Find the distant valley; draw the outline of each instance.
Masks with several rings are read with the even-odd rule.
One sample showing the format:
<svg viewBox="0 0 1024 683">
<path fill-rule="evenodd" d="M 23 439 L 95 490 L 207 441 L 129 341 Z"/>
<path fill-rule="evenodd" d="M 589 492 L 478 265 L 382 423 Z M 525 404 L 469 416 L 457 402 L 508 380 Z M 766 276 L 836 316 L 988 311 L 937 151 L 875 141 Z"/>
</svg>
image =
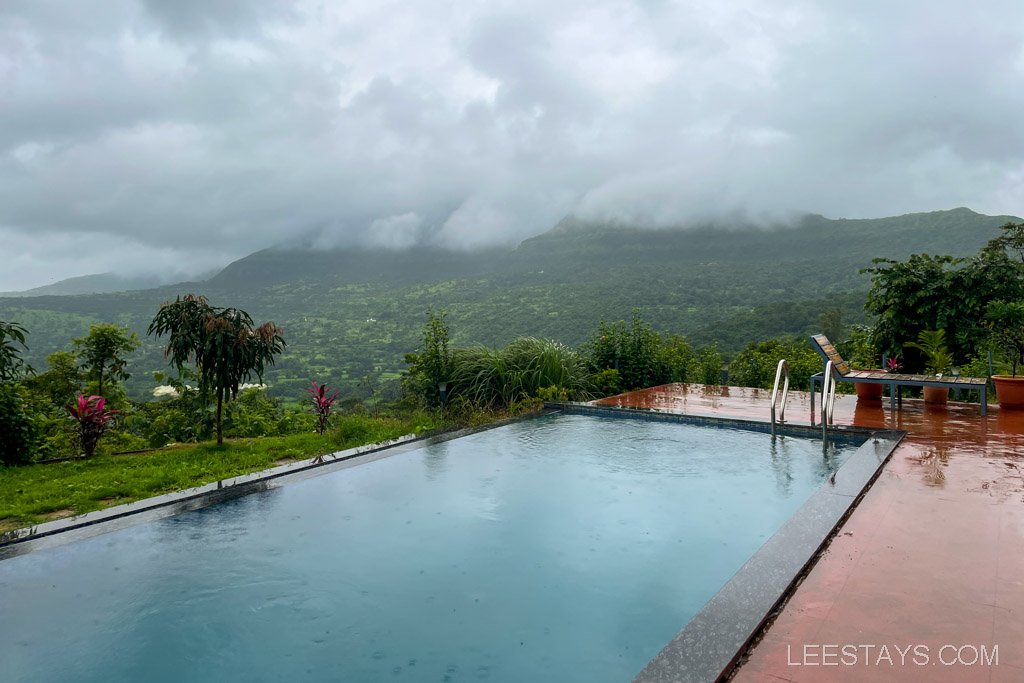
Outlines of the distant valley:
<svg viewBox="0 0 1024 683">
<path fill-rule="evenodd" d="M 242 307 L 259 322 L 270 318 L 285 328 L 289 348 L 266 378 L 275 394 L 297 398 L 311 378 L 342 386 L 350 393 L 366 392 L 393 380 L 404 367 L 403 354 L 416 348 L 428 307 L 447 309 L 455 343 L 499 345 L 519 335 L 546 336 L 574 346 L 586 340 L 601 320 L 627 319 L 634 308 L 658 330 L 685 334 L 697 345 L 718 343 L 724 352 L 734 352 L 753 340 L 814 331 L 823 310 L 839 307 L 847 323 L 862 320 L 868 277 L 859 273 L 874 257 L 903 258 L 914 252 L 971 255 L 1014 216 L 985 216 L 965 208 L 871 220 L 836 220 L 810 215 L 772 230 L 754 227 L 648 230 L 567 220 L 546 233 L 522 242 L 516 249 L 469 252 L 427 249 L 262 250 L 233 263 L 204 282 L 140 289 L 70 296 L 55 283 L 50 291 L 0 299 L 0 319 L 17 321 L 28 327 L 32 364 L 45 368 L 45 355 L 68 346 L 70 338 L 84 334 L 91 323 L 105 321 L 129 326 L 143 336 L 160 302 L 190 292 L 206 294 L 215 305 Z M 130 393 L 142 397 L 153 387 L 152 371 L 165 369 L 158 342 L 146 338 L 144 347 L 131 358 Z M 83 285 L 65 280 L 64 287 Z"/>
</svg>

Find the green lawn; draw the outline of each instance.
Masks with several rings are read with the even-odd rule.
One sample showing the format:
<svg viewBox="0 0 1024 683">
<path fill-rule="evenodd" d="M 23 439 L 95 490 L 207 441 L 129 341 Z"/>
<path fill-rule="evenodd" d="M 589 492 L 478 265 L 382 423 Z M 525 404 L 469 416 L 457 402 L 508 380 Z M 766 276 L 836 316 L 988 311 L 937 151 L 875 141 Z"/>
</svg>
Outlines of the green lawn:
<svg viewBox="0 0 1024 683">
<path fill-rule="evenodd" d="M 75 514 L 79 514 L 273 467 L 283 461 L 298 460 L 439 427 L 432 415 L 421 413 L 400 417 L 347 416 L 337 421 L 335 429 L 325 435 L 307 434 L 232 440 L 219 447 L 214 443 L 189 444 L 132 455 L 99 455 L 87 460 L 0 468 L 0 532 Z"/>
</svg>

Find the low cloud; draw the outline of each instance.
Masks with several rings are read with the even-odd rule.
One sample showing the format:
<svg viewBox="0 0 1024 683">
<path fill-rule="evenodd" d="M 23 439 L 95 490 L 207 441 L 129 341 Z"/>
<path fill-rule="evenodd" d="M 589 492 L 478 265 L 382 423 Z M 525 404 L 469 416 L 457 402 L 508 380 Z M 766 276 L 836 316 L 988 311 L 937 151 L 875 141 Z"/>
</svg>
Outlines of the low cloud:
<svg viewBox="0 0 1024 683">
<path fill-rule="evenodd" d="M 966 206 L 988 213 L 1021 213 L 1024 186 L 1024 129 L 1018 123 L 1024 76 L 1024 5 L 1003 0 L 977 6 L 942 0 L 923 8 L 877 1 L 828 6 L 810 1 L 701 0 L 685 3 L 611 0 L 552 2 L 335 2 L 98 0 L 85 3 L 0 3 L 0 232 L 5 254 L 0 290 L 27 288 L 65 277 L 133 265 L 196 272 L 267 246 L 282 244 L 409 246 L 426 243 L 464 248 L 513 243 L 551 227 L 567 214 L 657 227 L 753 219 L 768 223 L 801 211 L 858 218 Z"/>
</svg>

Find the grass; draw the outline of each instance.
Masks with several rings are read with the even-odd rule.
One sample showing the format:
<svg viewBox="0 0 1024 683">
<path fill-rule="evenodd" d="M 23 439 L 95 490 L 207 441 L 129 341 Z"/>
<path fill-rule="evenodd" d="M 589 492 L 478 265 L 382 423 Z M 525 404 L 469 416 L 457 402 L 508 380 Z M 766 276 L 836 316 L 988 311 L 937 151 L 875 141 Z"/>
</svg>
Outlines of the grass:
<svg viewBox="0 0 1024 683">
<path fill-rule="evenodd" d="M 0 469 L 0 532 L 75 514 L 79 514 L 273 467 L 281 461 L 299 460 L 440 427 L 435 417 L 426 413 L 413 413 L 400 417 L 345 416 L 337 420 L 335 428 L 323 436 L 308 434 L 231 440 L 219 447 L 213 442 L 183 445 L 131 455 L 97 455 L 90 459 L 46 464 L 36 464 Z"/>
</svg>

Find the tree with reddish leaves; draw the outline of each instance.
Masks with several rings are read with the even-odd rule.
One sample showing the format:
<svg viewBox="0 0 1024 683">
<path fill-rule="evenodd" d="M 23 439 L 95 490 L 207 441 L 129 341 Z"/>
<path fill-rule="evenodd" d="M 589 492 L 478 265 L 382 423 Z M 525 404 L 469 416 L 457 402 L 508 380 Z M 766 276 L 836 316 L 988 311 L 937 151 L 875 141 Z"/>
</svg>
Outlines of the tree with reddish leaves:
<svg viewBox="0 0 1024 683">
<path fill-rule="evenodd" d="M 339 395 L 339 391 L 335 391 L 328 393 L 328 388 L 326 384 L 320 385 L 315 381 L 311 381 L 312 386 L 306 390 L 311 396 L 312 409 L 317 418 L 317 430 L 318 434 L 323 435 L 327 430 L 333 404 L 337 399 Z"/>
<path fill-rule="evenodd" d="M 148 329 L 148 333 L 158 336 L 168 335 L 165 357 L 181 371 L 186 363 L 194 362 L 198 372 L 200 390 L 206 396 L 215 395 L 217 403 L 215 420 L 218 446 L 223 443 L 223 406 L 225 399 L 237 396 L 240 385 L 255 375 L 261 381 L 266 366 L 274 364 L 274 357 L 282 352 L 286 344 L 281 329 L 271 321 L 255 328 L 251 316 L 241 309 L 212 307 L 205 297 L 190 294 L 162 304 Z"/>
</svg>

